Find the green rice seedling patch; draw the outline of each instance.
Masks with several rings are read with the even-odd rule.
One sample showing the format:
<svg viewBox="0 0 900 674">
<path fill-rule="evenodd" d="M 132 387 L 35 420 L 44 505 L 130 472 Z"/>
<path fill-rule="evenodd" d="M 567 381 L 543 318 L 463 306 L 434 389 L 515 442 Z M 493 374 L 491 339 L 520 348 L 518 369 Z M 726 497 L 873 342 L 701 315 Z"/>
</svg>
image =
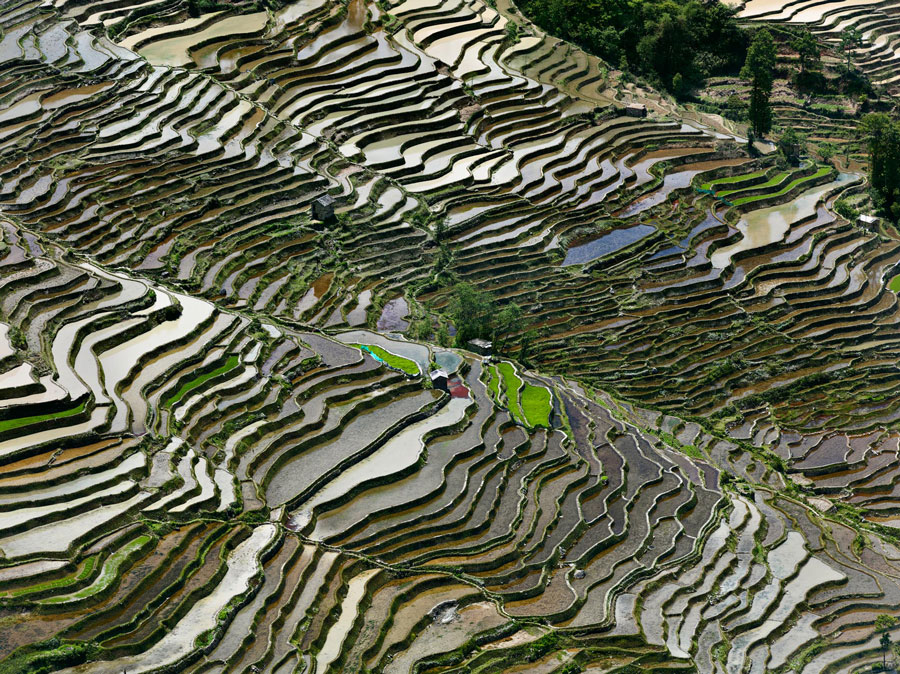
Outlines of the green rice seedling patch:
<svg viewBox="0 0 900 674">
<path fill-rule="evenodd" d="M 694 445 L 686 445 L 681 443 L 673 434 L 660 431 L 656 433 L 664 443 L 686 455 L 692 458 L 699 459 L 705 458 L 704 457 L 702 450 L 698 447 Z"/>
<path fill-rule="evenodd" d="M 387 366 L 413 376 L 420 374 L 419 366 L 413 361 L 391 353 L 383 348 L 372 345 L 365 345 L 355 344 L 356 347 L 368 353 Z"/>
<path fill-rule="evenodd" d="M 197 388 L 212 378 L 226 373 L 232 370 L 237 366 L 239 361 L 238 356 L 232 355 L 227 360 L 224 365 L 207 373 L 201 375 L 183 384 L 177 392 L 163 404 L 166 407 L 170 407 L 181 401 L 188 393 Z"/>
<path fill-rule="evenodd" d="M 506 396 L 510 411 L 516 419 L 523 420 L 523 415 L 522 410 L 519 404 L 518 390 L 522 381 L 515 372 L 514 366 L 507 362 L 501 362 L 497 364 L 497 369 L 503 379 L 504 391 Z"/>
<path fill-rule="evenodd" d="M 104 564 L 97 578 L 88 586 L 72 594 L 62 595 L 46 599 L 41 603 L 50 604 L 56 604 L 83 598 L 101 592 L 111 585 L 119 575 L 120 569 L 132 555 L 137 553 L 152 541 L 152 536 L 144 535 L 133 540 L 111 555 Z"/>
<path fill-rule="evenodd" d="M 488 390 L 493 400 L 499 403 L 500 397 L 500 376 L 495 366 L 491 365 L 488 368 L 489 379 Z"/>
<path fill-rule="evenodd" d="M 734 205 L 739 205 L 773 197 L 781 196 L 787 193 L 796 186 L 802 183 L 819 178 L 830 173 L 833 169 L 824 167 L 817 170 L 815 174 L 798 178 L 794 180 L 777 192 L 741 198 L 734 200 Z"/>
<path fill-rule="evenodd" d="M 789 177 L 790 173 L 786 172 L 782 172 L 777 174 L 768 181 L 749 187 L 717 192 L 717 196 L 725 196 L 738 193 L 750 189 L 763 189 L 776 186 L 784 182 Z"/>
<path fill-rule="evenodd" d="M 24 595 L 51 590 L 63 589 L 84 580 L 89 577 L 95 568 L 98 561 L 98 556 L 94 555 L 84 560 L 74 574 L 61 578 L 48 581 L 35 585 L 13 591 L 9 593 L 9 597 L 20 597 Z"/>
<path fill-rule="evenodd" d="M 12 419 L 4 421 L 0 421 L 0 432 L 4 432 L 33 424 L 39 423 L 55 419 L 61 419 L 75 416 L 81 413 L 85 410 L 87 402 L 86 401 L 77 407 L 57 413 L 52 413 Z"/>
<path fill-rule="evenodd" d="M 534 427 L 540 426 L 549 428 L 550 424 L 551 402 L 551 395 L 549 390 L 541 386 L 537 386 L 526 383 L 521 394 L 521 407 L 526 421 L 529 426 Z"/>
<path fill-rule="evenodd" d="M 893 277 L 888 286 L 889 290 L 896 292 L 900 292 L 900 275 Z"/>
<path fill-rule="evenodd" d="M 765 175 L 765 169 L 747 174 L 742 174 L 718 179 L 705 183 L 700 186 L 702 190 L 712 190 L 716 187 L 746 180 L 750 180 Z"/>
</svg>

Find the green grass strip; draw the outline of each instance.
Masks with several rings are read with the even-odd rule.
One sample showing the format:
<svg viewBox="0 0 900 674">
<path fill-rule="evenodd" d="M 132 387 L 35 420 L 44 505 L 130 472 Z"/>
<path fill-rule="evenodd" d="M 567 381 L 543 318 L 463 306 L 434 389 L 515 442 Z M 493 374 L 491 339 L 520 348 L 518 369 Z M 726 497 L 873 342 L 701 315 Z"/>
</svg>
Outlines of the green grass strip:
<svg viewBox="0 0 900 674">
<path fill-rule="evenodd" d="M 746 180 L 750 180 L 765 175 L 766 171 L 762 170 L 746 174 L 742 174 L 714 180 L 701 185 L 701 189 L 708 190 L 713 190 L 713 186 L 725 185 Z"/>
<path fill-rule="evenodd" d="M 497 371 L 495 366 L 491 365 L 488 367 L 489 379 L 488 389 L 493 400 L 499 403 L 500 399 L 500 384 L 501 382 L 499 373 Z"/>
<path fill-rule="evenodd" d="M 900 274 L 891 280 L 889 284 L 888 289 L 895 292 L 900 292 Z"/>
<path fill-rule="evenodd" d="M 549 428 L 550 424 L 551 402 L 551 396 L 549 390 L 541 386 L 537 386 L 526 383 L 521 394 L 521 408 L 528 426 L 535 427 L 541 426 Z"/>
<path fill-rule="evenodd" d="M 763 189 L 776 186 L 784 182 L 791 174 L 787 172 L 783 172 L 778 174 L 771 179 L 763 183 L 758 184 L 742 188 L 717 192 L 717 196 L 725 196 L 738 193 L 749 190 Z"/>
<path fill-rule="evenodd" d="M 171 407 L 179 402 L 191 391 L 197 388 L 207 381 L 212 378 L 226 373 L 232 370 L 237 366 L 239 361 L 238 356 L 232 355 L 227 360 L 224 365 L 214 370 L 202 375 L 183 384 L 179 390 L 170 398 L 164 404 L 165 407 Z"/>
<path fill-rule="evenodd" d="M 507 362 L 498 362 L 497 369 L 502 377 L 504 384 L 504 391 L 510 411 L 516 419 L 522 421 L 524 420 L 521 408 L 519 404 L 518 391 L 522 381 L 515 372 L 513 366 Z"/>
<path fill-rule="evenodd" d="M 98 556 L 94 555 L 84 560 L 79 568 L 74 574 L 62 578 L 49 581 L 36 585 L 12 591 L 9 596 L 14 597 L 18 597 L 29 594 L 49 590 L 66 588 L 83 580 L 90 576 L 94 569 L 98 560 Z"/>
<path fill-rule="evenodd" d="M 356 347 L 368 352 L 386 365 L 410 375 L 418 375 L 420 372 L 418 365 L 413 361 L 391 353 L 383 348 L 372 345 L 361 345 L 357 344 Z"/>
<path fill-rule="evenodd" d="M 153 539 L 148 535 L 143 535 L 133 540 L 111 555 L 104 564 L 98 577 L 88 586 L 74 593 L 54 597 L 41 601 L 45 604 L 57 604 L 84 598 L 103 591 L 115 581 L 123 564 L 133 555 L 149 543 Z"/>
<path fill-rule="evenodd" d="M 830 173 L 833 169 L 822 167 L 815 174 L 799 178 L 793 181 L 777 192 L 734 200 L 734 205 L 739 205 L 763 199 L 781 196 L 789 192 L 796 186 L 802 183 L 819 178 Z"/>
<path fill-rule="evenodd" d="M 87 403 L 86 401 L 77 407 L 62 412 L 11 419 L 4 421 L 0 421 L 0 432 L 3 432 L 38 423 L 54 419 L 60 419 L 75 416 L 83 412 Z"/>
</svg>

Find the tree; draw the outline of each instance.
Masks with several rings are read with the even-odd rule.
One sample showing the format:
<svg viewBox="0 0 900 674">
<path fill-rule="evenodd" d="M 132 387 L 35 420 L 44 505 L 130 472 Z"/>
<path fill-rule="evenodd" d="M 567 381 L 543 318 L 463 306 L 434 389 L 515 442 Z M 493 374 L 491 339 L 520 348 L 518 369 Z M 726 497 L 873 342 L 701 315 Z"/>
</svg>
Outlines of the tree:
<svg viewBox="0 0 900 674">
<path fill-rule="evenodd" d="M 654 22 L 647 21 L 646 34 L 637 45 L 637 51 L 643 71 L 656 74 L 663 85 L 671 91 L 675 91 L 673 80 L 675 75 L 689 68 L 694 56 L 690 43 L 686 38 L 688 31 L 684 17 L 677 14 L 664 13 Z"/>
<path fill-rule="evenodd" d="M 900 213 L 900 126 L 885 113 L 873 113 L 863 117 L 860 126 L 860 132 L 867 144 L 870 156 L 869 169 L 869 179 L 876 196 L 876 200 L 885 213 L 895 221 Z"/>
<path fill-rule="evenodd" d="M 808 67 L 815 67 L 820 62 L 821 50 L 819 45 L 816 39 L 808 29 L 804 29 L 791 43 L 792 48 L 798 53 L 800 64 L 800 72 L 804 73 Z"/>
<path fill-rule="evenodd" d="M 841 32 L 840 42 L 842 51 L 846 58 L 846 66 L 849 71 L 851 65 L 851 58 L 855 49 L 861 46 L 862 42 L 862 35 L 859 30 L 852 28 L 848 28 Z"/>
<path fill-rule="evenodd" d="M 886 632 L 897 624 L 897 619 L 895 616 L 888 614 L 879 614 L 875 620 L 875 629 L 879 632 Z"/>
<path fill-rule="evenodd" d="M 510 302 L 499 311 L 496 302 L 489 292 L 479 290 L 467 283 L 459 283 L 454 287 L 452 297 L 449 303 L 449 312 L 456 327 L 456 346 L 465 346 L 470 340 L 478 338 L 493 341 L 499 350 L 508 345 L 504 344 L 509 335 L 521 329 L 523 311 L 516 303 Z M 442 340 L 440 328 L 437 337 Z M 432 328 L 429 322 L 429 335 Z"/>
<path fill-rule="evenodd" d="M 522 317 L 522 309 L 515 303 L 511 302 L 504 307 L 496 316 L 496 323 L 494 329 L 493 341 L 499 345 L 504 343 L 506 337 L 520 326 Z"/>
<path fill-rule="evenodd" d="M 799 161 L 800 155 L 803 150 L 803 141 L 800 135 L 795 131 L 793 127 L 788 127 L 787 129 L 778 140 L 778 146 L 779 150 L 788 162 L 796 165 Z"/>
<path fill-rule="evenodd" d="M 747 31 L 740 26 L 736 18 L 737 9 L 712 0 L 521 0 L 517 4 L 520 10 L 549 33 L 571 41 L 623 70 L 635 68 L 652 81 L 656 81 L 673 91 L 673 77 L 680 72 L 686 89 L 706 76 L 720 74 L 734 74 L 742 66 L 747 50 Z"/>
<path fill-rule="evenodd" d="M 442 322 L 439 327 L 437 333 L 437 340 L 438 344 L 445 347 L 449 347 L 451 344 L 451 338 L 447 326 Z"/>
<path fill-rule="evenodd" d="M 886 670 L 886 658 L 887 652 L 891 644 L 890 636 L 887 632 L 883 632 L 881 636 L 880 641 L 880 645 L 882 650 L 883 658 L 883 670 Z"/>
<path fill-rule="evenodd" d="M 727 118 L 737 121 L 743 121 L 747 119 L 747 105 L 738 94 L 733 94 L 728 97 L 725 106 L 725 111 L 724 113 Z"/>
<path fill-rule="evenodd" d="M 525 333 L 522 338 L 519 356 L 519 361 L 524 364 L 528 365 L 532 346 L 537 337 L 537 333 L 532 329 Z"/>
<path fill-rule="evenodd" d="M 461 346 L 467 344 L 469 340 L 478 338 L 490 339 L 496 306 L 493 300 L 488 293 L 478 290 L 469 283 L 459 283 L 454 288 L 453 295 L 449 304 L 449 310 L 457 330 L 456 343 Z"/>
<path fill-rule="evenodd" d="M 837 154 L 837 148 L 835 144 L 829 141 L 825 141 L 818 145 L 818 153 L 822 160 L 828 162 Z"/>
<path fill-rule="evenodd" d="M 749 81 L 751 86 L 749 113 L 751 127 L 756 136 L 762 136 L 772 129 L 772 113 L 769 101 L 774 80 L 774 69 L 776 61 L 776 54 L 774 41 L 770 32 L 766 29 L 761 29 L 755 35 L 748 51 L 746 61 L 741 71 L 741 77 Z"/>
</svg>

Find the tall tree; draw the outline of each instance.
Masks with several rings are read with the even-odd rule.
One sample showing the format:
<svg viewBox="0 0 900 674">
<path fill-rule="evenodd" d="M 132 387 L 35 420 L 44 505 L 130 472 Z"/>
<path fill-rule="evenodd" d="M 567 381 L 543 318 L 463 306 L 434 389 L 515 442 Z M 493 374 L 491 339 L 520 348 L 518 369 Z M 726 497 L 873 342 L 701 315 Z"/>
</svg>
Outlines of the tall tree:
<svg viewBox="0 0 900 674">
<path fill-rule="evenodd" d="M 859 30 L 852 28 L 848 28 L 841 32 L 841 49 L 846 58 L 846 66 L 849 71 L 851 64 L 851 58 L 855 49 L 862 45 L 862 35 Z"/>
<path fill-rule="evenodd" d="M 820 61 L 821 49 L 816 39 L 808 29 L 804 29 L 791 43 L 792 48 L 798 53 L 801 73 L 805 72 L 808 67 L 815 67 Z"/>
<path fill-rule="evenodd" d="M 875 113 L 864 116 L 860 125 L 860 133 L 867 143 L 870 157 L 869 180 L 883 209 L 895 222 L 900 214 L 900 163 L 900 126 L 885 113 Z"/>
<path fill-rule="evenodd" d="M 741 77 L 749 81 L 751 86 L 749 115 L 752 131 L 760 137 L 772 129 L 772 115 L 770 103 L 770 99 L 774 78 L 774 70 L 776 62 L 776 53 L 774 41 L 770 32 L 765 28 L 758 31 L 754 37 L 749 48 L 746 61 L 741 71 Z"/>
</svg>

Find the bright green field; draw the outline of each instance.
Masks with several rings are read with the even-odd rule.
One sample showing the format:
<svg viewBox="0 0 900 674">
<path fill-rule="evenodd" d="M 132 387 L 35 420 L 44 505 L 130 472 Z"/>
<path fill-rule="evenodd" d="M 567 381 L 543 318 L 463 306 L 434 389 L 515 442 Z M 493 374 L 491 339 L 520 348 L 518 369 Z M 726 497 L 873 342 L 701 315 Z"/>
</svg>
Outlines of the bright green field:
<svg viewBox="0 0 900 674">
<path fill-rule="evenodd" d="M 738 205 L 785 194 L 801 183 L 816 179 L 831 172 L 833 169 L 822 167 L 814 174 L 796 179 L 777 192 L 770 193 L 734 200 L 734 205 Z"/>
<path fill-rule="evenodd" d="M 132 555 L 148 544 L 153 539 L 148 535 L 143 535 L 130 542 L 118 550 L 108 558 L 104 564 L 98 577 L 88 586 L 74 593 L 53 597 L 45 600 L 41 603 L 50 604 L 62 603 L 90 596 L 104 590 L 112 584 L 119 575 L 120 568 L 128 559 Z"/>
<path fill-rule="evenodd" d="M 4 421 L 0 421 L 0 432 L 11 430 L 25 426 L 53 419 L 59 419 L 74 416 L 83 412 L 87 403 L 84 402 L 77 407 L 59 413 L 55 413 L 12 419 Z"/>
<path fill-rule="evenodd" d="M 534 427 L 541 426 L 549 428 L 550 424 L 549 420 L 551 411 L 551 396 L 549 390 L 543 387 L 526 384 L 521 394 L 521 407 L 528 425 Z"/>
<path fill-rule="evenodd" d="M 522 411 L 519 404 L 518 393 L 518 389 L 521 384 L 521 380 L 516 374 L 512 364 L 505 362 L 501 362 L 497 364 L 497 369 L 503 380 L 504 393 L 505 393 L 511 413 L 518 419 L 523 419 Z"/>
<path fill-rule="evenodd" d="M 489 378 L 488 389 L 493 399 L 499 403 L 500 395 L 500 376 L 495 366 L 492 365 L 488 367 Z"/>
<path fill-rule="evenodd" d="M 761 189 L 776 186 L 783 182 L 790 174 L 786 172 L 783 172 L 776 175 L 766 182 L 746 187 L 733 190 L 728 190 L 717 192 L 717 196 L 723 196 L 732 195 L 746 190 L 755 189 Z"/>
<path fill-rule="evenodd" d="M 10 592 L 10 596 L 15 597 L 51 589 L 62 589 L 83 580 L 91 575 L 97 563 L 98 558 L 95 554 L 83 561 L 81 567 L 72 575 L 17 590 Z"/>
<path fill-rule="evenodd" d="M 702 184 L 700 189 L 709 190 L 713 190 L 714 186 L 725 185 L 755 178 L 765 175 L 765 171 L 758 171 L 747 174 L 737 175 L 716 180 Z"/>
<path fill-rule="evenodd" d="M 515 419 L 531 427 L 550 427 L 551 395 L 549 389 L 524 382 L 516 373 L 511 363 L 501 361 L 495 365 L 489 365 L 487 371 L 489 375 L 488 389 L 493 399 L 500 403 L 501 387 L 506 399 L 506 404 L 510 412 Z"/>
<path fill-rule="evenodd" d="M 356 347 L 364 351 L 367 350 L 379 358 L 388 366 L 410 375 L 418 375 L 420 372 L 418 365 L 414 362 L 410 360 L 391 353 L 382 348 L 372 345 L 365 345 L 365 350 L 362 345 L 357 344 Z"/>
<path fill-rule="evenodd" d="M 217 376 L 225 373 L 235 368 L 239 361 L 237 355 L 232 355 L 227 360 L 225 364 L 218 368 L 189 381 L 182 385 L 180 389 L 170 398 L 163 404 L 167 407 L 171 407 L 181 401 L 188 393 L 197 388 L 210 379 Z"/>
<path fill-rule="evenodd" d="M 900 275 L 893 277 L 888 286 L 888 289 L 895 292 L 900 292 Z"/>
</svg>

